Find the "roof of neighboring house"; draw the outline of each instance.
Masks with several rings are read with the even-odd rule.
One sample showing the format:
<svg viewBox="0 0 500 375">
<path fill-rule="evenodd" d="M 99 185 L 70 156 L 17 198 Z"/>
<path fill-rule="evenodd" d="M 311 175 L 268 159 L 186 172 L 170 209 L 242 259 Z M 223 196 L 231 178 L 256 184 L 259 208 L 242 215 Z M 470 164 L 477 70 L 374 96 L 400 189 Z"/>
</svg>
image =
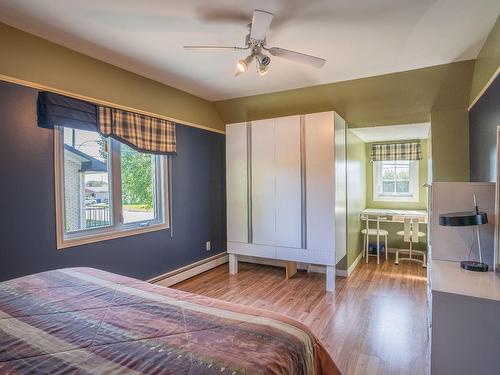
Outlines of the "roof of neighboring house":
<svg viewBox="0 0 500 375">
<path fill-rule="evenodd" d="M 95 193 L 108 193 L 109 191 L 109 187 L 107 186 L 102 186 L 104 187 L 98 186 L 86 186 L 85 189 L 87 191 Z"/>
<path fill-rule="evenodd" d="M 81 164 L 80 172 L 107 172 L 107 165 L 103 162 L 75 148 L 69 145 L 65 144 L 64 147 L 65 151 L 72 153 L 73 155 Z"/>
</svg>

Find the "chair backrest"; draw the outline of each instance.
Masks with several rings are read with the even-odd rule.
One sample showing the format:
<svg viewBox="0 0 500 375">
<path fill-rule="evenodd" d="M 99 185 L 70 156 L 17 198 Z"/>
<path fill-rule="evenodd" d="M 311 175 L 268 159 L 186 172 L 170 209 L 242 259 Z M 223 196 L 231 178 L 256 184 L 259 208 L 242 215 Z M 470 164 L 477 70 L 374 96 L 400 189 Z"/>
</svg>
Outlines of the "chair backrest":
<svg viewBox="0 0 500 375">
<path fill-rule="evenodd" d="M 419 235 L 418 237 L 419 229 L 419 220 L 416 218 L 404 218 L 404 241 L 407 242 L 411 242 L 409 241 L 416 243 L 419 241 Z"/>
<path fill-rule="evenodd" d="M 365 227 L 368 232 L 369 228 L 370 230 L 369 223 L 372 222 L 376 223 L 376 229 L 380 231 L 380 222 L 383 221 L 387 220 L 387 217 L 380 215 L 361 214 L 361 220 L 365 223 Z"/>
</svg>

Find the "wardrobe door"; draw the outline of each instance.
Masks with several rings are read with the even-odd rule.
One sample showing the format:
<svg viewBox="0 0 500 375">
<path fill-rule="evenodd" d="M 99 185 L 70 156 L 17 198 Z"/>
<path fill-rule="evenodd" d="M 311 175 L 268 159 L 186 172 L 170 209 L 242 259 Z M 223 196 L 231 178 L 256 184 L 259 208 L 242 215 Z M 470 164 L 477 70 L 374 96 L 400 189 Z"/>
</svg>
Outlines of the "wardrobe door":
<svg viewBox="0 0 500 375">
<path fill-rule="evenodd" d="M 247 124 L 244 123 L 226 125 L 226 183 L 227 205 L 227 242 L 248 243 L 248 205 L 247 154 Z"/>
<path fill-rule="evenodd" d="M 322 252 L 321 260 L 327 258 L 329 265 L 334 265 L 335 259 L 335 205 L 334 198 L 335 194 L 334 157 L 334 134 L 333 111 L 321 113 L 309 114 L 305 116 L 305 135 L 306 171 L 306 204 L 307 208 L 306 217 L 306 238 L 308 250 Z"/>
<path fill-rule="evenodd" d="M 300 116 L 289 116 L 275 119 L 275 169 L 276 173 L 275 177 L 276 181 L 276 246 L 285 247 L 301 248 L 302 240 L 302 201 L 301 166 L 301 135 Z"/>
<path fill-rule="evenodd" d="M 275 171 L 275 135 L 274 118 L 265 120 L 253 121 L 251 125 L 251 170 L 252 180 L 251 185 L 252 189 L 251 194 L 252 226 L 252 243 L 263 245 L 275 245 L 275 236 L 276 228 L 275 224 L 276 200 Z"/>
</svg>

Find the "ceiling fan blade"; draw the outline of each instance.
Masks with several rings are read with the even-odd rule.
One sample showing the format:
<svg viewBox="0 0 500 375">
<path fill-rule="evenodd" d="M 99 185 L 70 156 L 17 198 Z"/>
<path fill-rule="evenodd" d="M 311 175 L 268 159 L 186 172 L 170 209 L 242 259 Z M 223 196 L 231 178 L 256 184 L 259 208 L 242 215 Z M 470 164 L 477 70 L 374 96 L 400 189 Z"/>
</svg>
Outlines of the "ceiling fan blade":
<svg viewBox="0 0 500 375">
<path fill-rule="evenodd" d="M 247 47 L 227 46 L 220 46 L 202 45 L 190 45 L 182 47 L 185 49 L 190 49 L 209 50 L 229 49 L 234 50 L 243 50 L 248 49 Z"/>
<path fill-rule="evenodd" d="M 250 38 L 256 40 L 265 40 L 266 35 L 271 23 L 274 16 L 272 13 L 260 10 L 254 10 L 250 35 Z"/>
<path fill-rule="evenodd" d="M 196 8 L 196 16 L 201 20 L 207 22 L 225 22 L 243 24 L 248 24 L 249 20 L 248 13 L 236 10 L 229 10 L 222 8 L 212 7 L 208 7 L 203 5 Z"/>
<path fill-rule="evenodd" d="M 276 47 L 273 47 L 268 49 L 268 50 L 271 55 L 291 60 L 301 63 L 316 67 L 316 68 L 320 68 L 324 65 L 326 61 L 325 59 L 297 52 Z"/>
</svg>

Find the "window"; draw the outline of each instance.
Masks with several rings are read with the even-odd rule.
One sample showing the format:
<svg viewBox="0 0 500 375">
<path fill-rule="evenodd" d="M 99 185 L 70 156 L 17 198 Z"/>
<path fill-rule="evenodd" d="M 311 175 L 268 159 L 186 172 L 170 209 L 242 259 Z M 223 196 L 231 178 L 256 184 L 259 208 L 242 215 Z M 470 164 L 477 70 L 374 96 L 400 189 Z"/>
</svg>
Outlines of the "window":
<svg viewBox="0 0 500 375">
<path fill-rule="evenodd" d="M 168 228 L 167 191 L 167 167 L 165 157 L 137 152 L 128 146 L 110 138 L 105 138 L 96 132 L 60 127 L 55 132 L 56 196 L 57 233 L 58 248 L 62 248 L 155 230 Z"/>
<path fill-rule="evenodd" d="M 418 202 L 419 198 L 419 173 L 418 169 L 419 165 L 418 161 L 399 160 L 395 161 L 377 161 L 373 163 L 373 200 L 375 201 Z"/>
</svg>

